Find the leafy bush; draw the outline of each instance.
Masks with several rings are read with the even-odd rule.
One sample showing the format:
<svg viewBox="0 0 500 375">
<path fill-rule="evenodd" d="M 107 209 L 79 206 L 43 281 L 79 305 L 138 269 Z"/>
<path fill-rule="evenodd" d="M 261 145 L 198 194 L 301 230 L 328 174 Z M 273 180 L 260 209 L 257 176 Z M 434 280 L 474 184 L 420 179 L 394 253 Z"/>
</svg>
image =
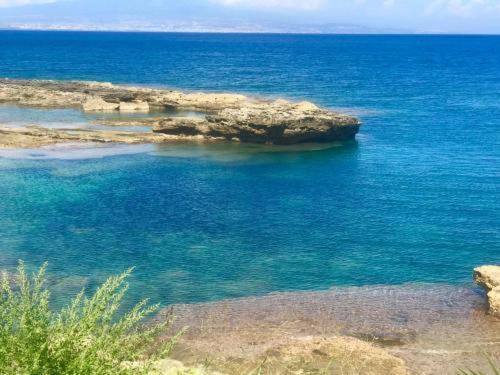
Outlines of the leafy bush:
<svg viewBox="0 0 500 375">
<path fill-rule="evenodd" d="M 130 270 L 118 276 L 110 277 L 90 298 L 86 297 L 84 291 L 80 292 L 68 306 L 58 311 L 51 311 L 49 304 L 50 293 L 44 286 L 46 263 L 33 277 L 28 277 L 24 264 L 20 262 L 18 268 L 18 275 L 14 281 L 3 274 L 0 290 L 0 373 L 5 375 L 100 374 L 144 374 L 150 371 L 154 361 L 167 356 L 173 343 L 174 339 L 159 343 L 159 336 L 169 323 L 168 319 L 164 323 L 146 326 L 141 324 L 144 318 L 155 312 L 159 306 L 147 306 L 147 300 L 143 301 L 124 314 L 118 314 L 118 310 L 128 287 L 126 280 L 132 271 Z"/>
</svg>

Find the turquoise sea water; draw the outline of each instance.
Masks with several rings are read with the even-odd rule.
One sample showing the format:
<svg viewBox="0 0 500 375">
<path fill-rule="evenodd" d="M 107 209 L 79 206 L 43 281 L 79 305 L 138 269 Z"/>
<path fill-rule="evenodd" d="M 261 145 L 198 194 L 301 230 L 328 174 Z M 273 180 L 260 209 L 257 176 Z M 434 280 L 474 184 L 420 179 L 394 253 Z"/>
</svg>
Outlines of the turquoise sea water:
<svg viewBox="0 0 500 375">
<path fill-rule="evenodd" d="M 409 282 L 468 283 L 473 265 L 500 262 L 499 178 L 500 144 L 500 37 L 432 36 L 331 36 L 0 32 L 0 77 L 23 78 L 82 79 L 216 91 L 238 91 L 262 95 L 312 101 L 359 116 L 364 123 L 356 142 L 321 146 L 275 147 L 230 144 L 138 146 L 60 152 L 35 150 L 0 152 L 0 267 L 11 269 L 20 257 L 35 266 L 48 259 L 50 275 L 64 294 L 84 285 L 93 286 L 108 275 L 136 265 L 131 293 L 163 303 L 204 301 L 290 290 L 317 290 L 342 285 L 400 284 Z M 0 119 L 21 122 L 24 116 L 51 122 L 80 120 L 79 114 L 67 112 L 21 112 L 0 105 Z"/>
</svg>

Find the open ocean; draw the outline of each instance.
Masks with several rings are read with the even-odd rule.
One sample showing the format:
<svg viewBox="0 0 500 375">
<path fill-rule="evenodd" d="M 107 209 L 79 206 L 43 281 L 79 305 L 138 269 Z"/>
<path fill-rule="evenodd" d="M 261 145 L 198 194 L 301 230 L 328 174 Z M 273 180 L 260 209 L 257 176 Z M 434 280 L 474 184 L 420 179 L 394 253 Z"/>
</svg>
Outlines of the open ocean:
<svg viewBox="0 0 500 375">
<path fill-rule="evenodd" d="M 0 151 L 0 269 L 13 269 L 20 258 L 33 267 L 49 260 L 49 278 L 62 295 L 75 292 L 83 285 L 92 288 L 109 275 L 135 265 L 131 288 L 132 298 L 147 297 L 162 304 L 207 301 L 284 291 L 321 290 L 336 286 L 430 283 L 470 285 L 473 266 L 500 261 L 500 36 L 361 36 L 39 32 L 1 31 L 0 36 L 0 77 L 19 78 L 99 80 L 114 83 L 234 92 L 309 101 L 358 116 L 364 122 L 355 143 L 282 147 L 229 144 L 139 145 L 63 151 Z M 4 105 L 0 107 L 0 123 L 20 123 L 34 119 L 50 123 L 86 122 L 89 118 L 75 110 L 27 110 Z"/>
</svg>

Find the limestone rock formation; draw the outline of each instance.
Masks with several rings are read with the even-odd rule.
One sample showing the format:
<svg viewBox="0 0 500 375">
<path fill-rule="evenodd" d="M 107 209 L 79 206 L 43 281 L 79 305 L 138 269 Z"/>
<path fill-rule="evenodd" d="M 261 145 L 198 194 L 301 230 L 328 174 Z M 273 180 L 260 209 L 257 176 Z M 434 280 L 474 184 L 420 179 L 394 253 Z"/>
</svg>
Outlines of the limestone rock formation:
<svg viewBox="0 0 500 375">
<path fill-rule="evenodd" d="M 119 105 L 115 103 L 110 103 L 103 100 L 102 98 L 98 97 L 90 97 L 82 103 L 82 107 L 85 112 L 105 112 L 114 111 L 118 109 Z"/>
<path fill-rule="evenodd" d="M 154 128 L 155 132 L 174 135 L 201 135 L 209 137 L 245 142 L 279 144 L 291 144 L 309 142 L 327 142 L 353 139 L 359 128 L 359 122 L 355 118 L 320 109 L 313 104 L 305 102 L 297 104 L 284 101 L 277 101 L 269 104 L 255 104 L 240 108 L 227 108 L 212 114 L 207 115 L 205 119 L 177 118 L 166 119 L 159 122 Z"/>
<path fill-rule="evenodd" d="M 194 140 L 226 140 L 244 142 L 275 144 L 291 144 L 309 142 L 328 142 L 354 139 L 360 125 L 356 118 L 320 108 L 309 102 L 293 103 L 282 99 L 273 101 L 253 98 L 238 94 L 218 93 L 184 92 L 170 90 L 120 86 L 107 83 L 74 81 L 19 80 L 0 79 L 0 103 L 12 103 L 23 106 L 42 107 L 79 108 L 87 112 L 140 112 L 149 113 L 152 108 L 157 112 L 166 109 L 203 111 L 205 116 L 179 118 L 164 116 L 150 120 L 149 125 L 153 127 L 150 136 L 141 137 L 147 140 L 151 138 L 166 141 L 174 139 Z M 45 137 L 54 136 L 59 140 L 68 138 L 68 132 L 53 132 L 46 132 Z M 127 139 L 126 135 L 123 131 L 119 139 Z M 8 133 L 8 129 L 2 129 L 4 133 Z M 86 134 L 84 142 L 90 137 Z M 137 140 L 135 133 L 131 138 Z"/>
<path fill-rule="evenodd" d="M 119 107 L 120 112 L 144 112 L 146 113 L 150 111 L 149 105 L 147 102 L 139 101 L 134 101 L 130 102 L 120 102 Z"/>
<path fill-rule="evenodd" d="M 500 266 L 494 265 L 485 265 L 474 269 L 474 279 L 477 284 L 480 285 L 486 289 L 488 298 L 489 306 L 489 311 L 492 316 L 500 317 Z"/>
<path fill-rule="evenodd" d="M 147 102 L 149 106 L 176 108 L 209 111 L 232 107 L 239 107 L 252 100 L 244 95 L 225 93 L 184 92 L 172 90 L 136 87 L 120 86 L 105 82 L 79 81 L 33 80 L 22 80 L 0 79 L 0 103 L 16 103 L 23 106 L 44 107 L 79 107 L 90 98 L 98 97 L 106 102 L 115 104 L 119 107 L 120 102 Z"/>
<path fill-rule="evenodd" d="M 4 128 L 0 127 L 0 148 L 31 148 L 62 143 L 88 142 L 99 143 L 121 143 L 128 144 L 151 143 L 159 143 L 177 140 L 176 137 L 170 137 L 166 135 L 142 132 L 131 132 L 107 130 L 67 129 L 50 129 L 33 126 L 28 127 L 12 128 Z"/>
</svg>

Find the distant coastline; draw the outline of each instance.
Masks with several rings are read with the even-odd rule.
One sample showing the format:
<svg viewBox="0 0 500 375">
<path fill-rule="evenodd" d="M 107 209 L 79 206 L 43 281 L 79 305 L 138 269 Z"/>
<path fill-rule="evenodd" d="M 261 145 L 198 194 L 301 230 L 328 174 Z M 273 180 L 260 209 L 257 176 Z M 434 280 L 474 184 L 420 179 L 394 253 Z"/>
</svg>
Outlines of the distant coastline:
<svg viewBox="0 0 500 375">
<path fill-rule="evenodd" d="M 77 32 L 100 33 L 137 33 L 194 34 L 218 34 L 269 35 L 300 35 L 305 36 L 309 35 L 314 36 L 384 36 L 417 36 L 439 37 L 470 36 L 499 37 L 500 34 L 490 33 L 463 33 L 430 31 L 426 32 L 422 31 L 395 31 L 391 32 L 345 31 L 334 31 L 330 32 L 326 31 L 296 30 L 249 29 L 219 28 L 125 28 L 113 28 L 89 27 L 77 25 L 73 26 L 66 25 L 50 26 L 44 26 L 29 25 L 16 27 L 4 26 L 0 26 L 0 32 Z"/>
<path fill-rule="evenodd" d="M 256 24 L 226 25 L 197 23 L 179 24 L 136 24 L 122 23 L 103 25 L 80 23 L 55 24 L 37 23 L 20 23 L 0 24 L 0 30 L 21 31 L 83 31 L 106 32 L 154 32 L 177 33 L 221 33 L 264 34 L 281 34 L 342 35 L 407 35 L 436 33 L 436 31 L 418 31 L 407 29 L 398 29 L 371 27 L 352 24 L 312 25 L 298 25 L 294 27 L 282 26 L 271 26 Z"/>
</svg>

